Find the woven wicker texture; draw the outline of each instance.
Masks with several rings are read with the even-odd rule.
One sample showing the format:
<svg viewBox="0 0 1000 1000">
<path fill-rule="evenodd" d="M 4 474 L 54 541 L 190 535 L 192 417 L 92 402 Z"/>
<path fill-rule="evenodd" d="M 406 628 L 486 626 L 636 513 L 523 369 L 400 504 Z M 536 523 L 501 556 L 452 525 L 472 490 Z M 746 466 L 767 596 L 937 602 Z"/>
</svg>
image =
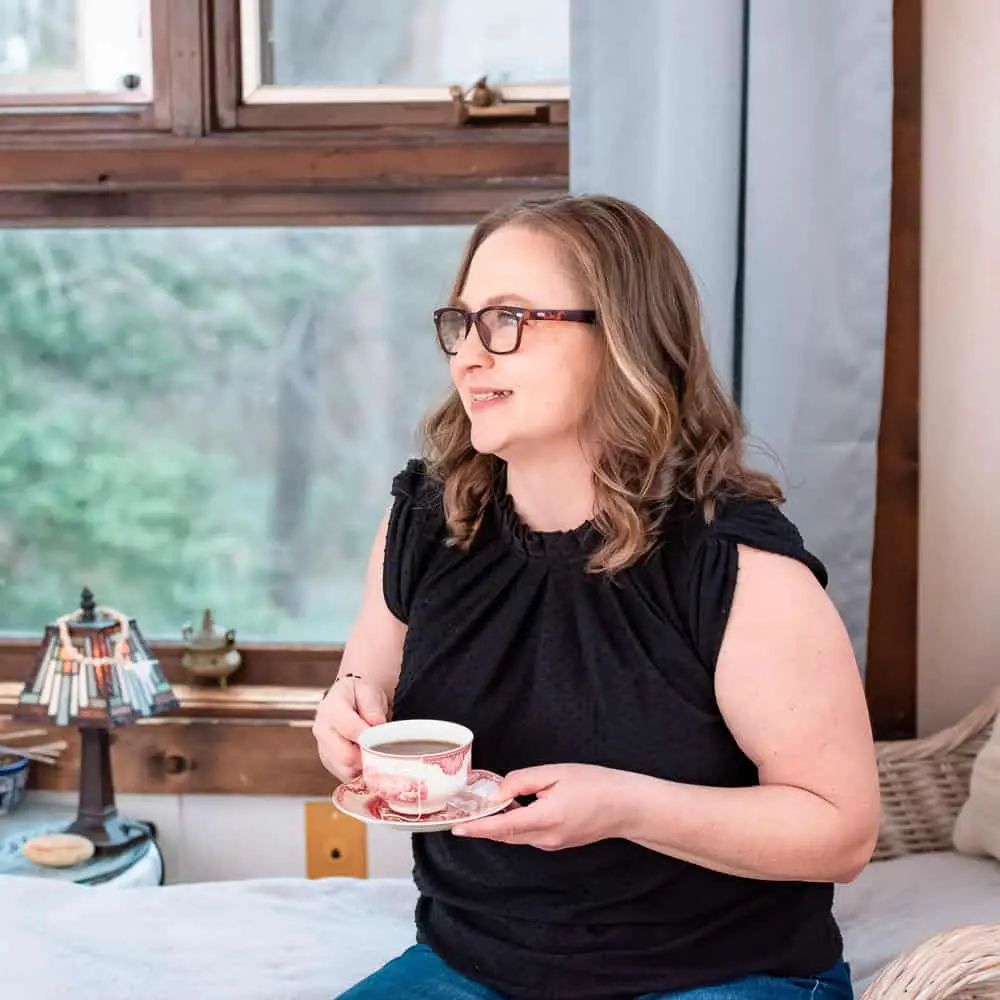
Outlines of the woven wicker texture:
<svg viewBox="0 0 1000 1000">
<path fill-rule="evenodd" d="M 873 860 L 883 860 L 908 854 L 951 849 L 954 824 L 959 811 L 968 797 L 971 771 L 975 757 L 989 737 L 993 722 L 1000 710 L 1000 687 L 969 715 L 954 725 L 931 736 L 909 740 L 880 742 L 877 748 L 883 810 L 883 815 L 879 838 Z"/>
<path fill-rule="evenodd" d="M 934 936 L 905 952 L 885 968 L 864 994 L 863 1000 L 972 1000 L 1000 1000 L 1000 924 L 963 926 Z"/>
<path fill-rule="evenodd" d="M 957 815 L 968 796 L 972 766 L 976 756 L 989 737 L 1000 710 L 1000 688 L 995 689 L 981 705 L 953 726 L 927 737 L 910 740 L 880 742 L 877 747 L 883 809 L 882 826 L 873 860 L 883 860 L 908 854 L 952 849 L 952 832 Z M 905 952 L 886 967 L 865 993 L 863 1000 L 1000 1000 L 1000 924 L 963 926 L 931 937 Z"/>
</svg>

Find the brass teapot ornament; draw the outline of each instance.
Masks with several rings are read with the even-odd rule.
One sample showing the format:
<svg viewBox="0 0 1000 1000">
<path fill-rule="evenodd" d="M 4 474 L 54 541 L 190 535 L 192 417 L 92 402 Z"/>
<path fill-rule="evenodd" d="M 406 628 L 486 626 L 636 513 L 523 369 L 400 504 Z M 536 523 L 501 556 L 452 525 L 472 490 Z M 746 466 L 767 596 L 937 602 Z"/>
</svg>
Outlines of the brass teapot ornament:
<svg viewBox="0 0 1000 1000">
<path fill-rule="evenodd" d="M 196 631 L 190 624 L 184 626 L 182 633 L 185 649 L 181 659 L 181 666 L 199 678 L 217 680 L 222 688 L 227 687 L 227 678 L 241 666 L 242 658 L 235 645 L 235 629 L 221 630 L 216 628 L 210 608 L 204 610 L 200 630 Z"/>
</svg>

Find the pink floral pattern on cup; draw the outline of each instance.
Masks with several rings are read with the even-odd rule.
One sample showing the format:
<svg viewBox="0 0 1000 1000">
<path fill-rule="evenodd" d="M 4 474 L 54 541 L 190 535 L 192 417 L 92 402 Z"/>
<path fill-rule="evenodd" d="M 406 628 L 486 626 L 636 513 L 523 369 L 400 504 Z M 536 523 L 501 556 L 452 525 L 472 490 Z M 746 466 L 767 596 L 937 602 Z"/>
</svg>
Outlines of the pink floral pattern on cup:
<svg viewBox="0 0 1000 1000">
<path fill-rule="evenodd" d="M 368 789 L 391 810 L 399 814 L 418 817 L 433 814 L 445 809 L 451 799 L 467 786 L 471 760 L 472 732 L 459 724 L 438 720 L 401 720 L 368 728 L 360 737 L 363 780 Z M 380 752 L 380 745 L 412 741 L 448 743 L 455 749 L 410 755 Z"/>
<path fill-rule="evenodd" d="M 417 805 L 428 800 L 428 789 L 426 783 L 411 777 L 370 769 L 366 773 L 365 783 L 382 801 L 410 805 Z"/>
<path fill-rule="evenodd" d="M 467 820 L 483 813 L 488 814 L 503 780 L 491 772 L 472 769 L 469 773 L 469 784 L 454 796 L 439 810 L 432 814 L 433 820 L 440 823 Z M 419 824 L 422 820 L 418 816 L 402 813 L 395 809 L 382 797 L 372 792 L 362 778 L 341 787 L 363 800 L 363 808 L 369 817 L 378 821 L 405 821 Z M 513 803 L 503 808 L 516 808 L 517 804 Z"/>
</svg>

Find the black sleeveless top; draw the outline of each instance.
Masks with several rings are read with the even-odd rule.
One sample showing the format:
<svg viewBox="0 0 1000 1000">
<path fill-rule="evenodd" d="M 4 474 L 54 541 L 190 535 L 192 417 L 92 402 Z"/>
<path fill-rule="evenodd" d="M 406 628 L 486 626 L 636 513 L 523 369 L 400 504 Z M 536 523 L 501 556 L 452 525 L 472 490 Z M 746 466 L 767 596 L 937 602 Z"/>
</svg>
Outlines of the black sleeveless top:
<svg viewBox="0 0 1000 1000">
<path fill-rule="evenodd" d="M 447 545 L 440 489 L 416 460 L 395 478 L 384 565 L 384 595 L 391 613 L 408 625 L 393 718 L 443 717 L 474 730 L 473 766 L 498 772 L 551 763 L 588 763 L 708 786 L 756 785 L 756 768 L 738 747 L 719 713 L 712 676 L 735 586 L 738 543 L 799 559 L 826 585 L 826 569 L 805 549 L 797 529 L 767 500 L 722 501 L 711 524 L 691 502 L 677 502 L 664 516 L 657 544 L 641 561 L 610 579 L 585 572 L 585 560 L 598 538 L 589 524 L 565 533 L 527 530 L 501 485 L 468 552 Z M 555 852 L 437 833 L 413 836 L 418 937 L 461 973 L 517 1000 L 614 1000 L 714 983 L 754 973 L 806 977 L 820 974 L 840 958 L 843 943 L 831 913 L 833 885 L 753 880 L 717 873 L 617 838 Z"/>
</svg>

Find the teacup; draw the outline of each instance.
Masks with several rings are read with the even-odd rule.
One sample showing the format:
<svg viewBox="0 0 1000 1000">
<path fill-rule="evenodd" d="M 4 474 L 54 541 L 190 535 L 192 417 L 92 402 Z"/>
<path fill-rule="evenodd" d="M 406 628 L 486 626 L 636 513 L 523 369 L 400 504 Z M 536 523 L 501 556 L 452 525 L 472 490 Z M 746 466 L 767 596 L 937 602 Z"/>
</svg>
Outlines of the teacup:
<svg viewBox="0 0 1000 1000">
<path fill-rule="evenodd" d="M 460 724 L 437 720 L 399 720 L 371 727 L 363 732 L 358 741 L 361 750 L 363 779 L 370 792 L 383 799 L 393 811 L 410 816 L 421 816 L 442 810 L 452 798 L 468 785 L 473 732 Z"/>
</svg>

